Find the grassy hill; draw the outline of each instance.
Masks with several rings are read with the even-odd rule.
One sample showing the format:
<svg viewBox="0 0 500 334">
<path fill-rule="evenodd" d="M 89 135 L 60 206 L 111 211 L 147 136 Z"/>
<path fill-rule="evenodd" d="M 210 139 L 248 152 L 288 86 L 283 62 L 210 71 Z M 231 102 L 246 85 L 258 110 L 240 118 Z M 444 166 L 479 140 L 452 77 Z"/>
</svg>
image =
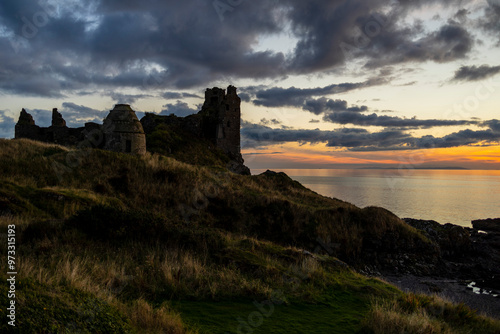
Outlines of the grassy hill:
<svg viewBox="0 0 500 334">
<path fill-rule="evenodd" d="M 158 154 L 139 157 L 98 150 L 79 150 L 25 140 L 0 140 L 0 221 L 3 244 L 7 244 L 7 225 L 16 225 L 17 259 L 17 304 L 16 327 L 12 328 L 3 321 L 0 330 L 22 333 L 360 333 L 499 333 L 500 323 L 477 314 L 463 305 L 453 305 L 437 298 L 403 293 L 385 282 L 358 274 L 352 268 L 361 268 L 368 263 L 383 269 L 385 255 L 401 256 L 407 261 L 433 261 L 437 253 L 430 241 L 389 212 L 380 208 L 361 209 L 342 201 L 320 196 L 280 173 L 269 172 L 256 176 L 243 176 L 230 173 L 219 164 L 194 165 Z M 7 305 L 7 286 L 1 285 L 1 305 Z M 6 257 L 1 257 L 2 268 L 7 268 Z"/>
</svg>

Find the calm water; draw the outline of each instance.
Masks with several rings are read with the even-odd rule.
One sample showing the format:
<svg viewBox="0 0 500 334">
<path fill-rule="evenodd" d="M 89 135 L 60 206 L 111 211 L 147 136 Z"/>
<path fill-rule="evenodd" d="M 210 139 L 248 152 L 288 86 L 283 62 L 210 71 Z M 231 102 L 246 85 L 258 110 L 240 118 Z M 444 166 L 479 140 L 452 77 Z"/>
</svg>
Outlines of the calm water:
<svg viewBox="0 0 500 334">
<path fill-rule="evenodd" d="M 470 227 L 473 219 L 500 218 L 500 171 L 448 170 L 371 170 L 353 169 L 347 170 L 335 169 L 331 170 L 303 169 L 281 170 L 305 186 L 323 195 L 344 200 L 360 207 L 373 206 L 381 206 L 391 211 L 402 218 L 432 219 L 442 223 L 450 223 Z M 259 174 L 265 170 L 252 170 L 252 174 Z"/>
</svg>

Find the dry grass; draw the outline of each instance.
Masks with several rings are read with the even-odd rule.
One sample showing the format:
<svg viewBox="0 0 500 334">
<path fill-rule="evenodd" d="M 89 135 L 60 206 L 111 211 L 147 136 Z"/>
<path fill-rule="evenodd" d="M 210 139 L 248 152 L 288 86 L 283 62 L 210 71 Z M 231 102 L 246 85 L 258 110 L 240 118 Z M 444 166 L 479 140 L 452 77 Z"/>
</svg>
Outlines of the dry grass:
<svg viewBox="0 0 500 334">
<path fill-rule="evenodd" d="M 146 270 L 139 270 L 129 275 L 126 266 L 109 258 L 107 253 L 104 259 L 97 260 L 96 255 L 89 252 L 84 257 L 72 254 L 61 255 L 42 261 L 38 258 L 29 254 L 19 258 L 18 270 L 20 279 L 29 278 L 48 285 L 54 285 L 69 286 L 78 290 L 88 292 L 114 306 L 130 319 L 132 326 L 138 329 L 140 333 L 170 333 L 174 334 L 195 333 L 195 331 L 188 330 L 183 323 L 180 315 L 164 305 L 154 308 L 143 299 L 134 300 L 130 303 L 118 297 L 135 279 L 148 281 L 146 277 L 140 277 Z M 192 274 L 202 270 L 195 260 L 186 258 L 183 263 L 187 264 L 191 262 L 192 266 L 186 270 Z M 127 255 L 122 261 L 126 262 L 132 260 L 131 255 Z M 175 284 L 176 281 L 167 279 L 164 284 Z M 167 275 L 174 269 L 165 267 Z M 178 267 L 179 263 L 171 264 Z M 46 242 L 41 239 L 41 243 Z"/>
<path fill-rule="evenodd" d="M 45 143 L 37 141 L 26 139 L 19 139 L 15 140 L 5 139 L 0 139 L 0 157 L 5 158 L 10 157 L 8 158 L 16 160 L 21 159 L 27 159 L 32 158 L 38 154 L 41 149 L 54 149 L 58 151 L 68 152 L 72 150 L 64 146 L 53 144 Z"/>
<path fill-rule="evenodd" d="M 196 331 L 186 329 L 182 321 L 180 314 L 170 309 L 167 305 L 163 305 L 157 308 L 153 308 L 148 302 L 143 299 L 140 299 L 133 302 L 132 305 L 126 306 L 122 304 L 118 305 L 119 309 L 130 317 L 131 321 L 135 327 L 140 329 L 140 333 L 151 334 L 196 334 Z"/>
<path fill-rule="evenodd" d="M 488 333 L 495 334 L 500 332 L 500 322 L 493 319 L 477 315 L 475 311 L 462 304 L 453 304 L 439 296 L 427 296 L 410 293 L 405 294 L 398 298 L 390 300 L 374 300 L 370 311 L 364 322 L 364 327 L 370 329 L 375 334 L 397 334 L 401 333 L 416 334 L 452 334 L 457 333 L 462 334 L 475 333 L 486 334 Z"/>
<path fill-rule="evenodd" d="M 126 289 L 133 289 L 136 294 L 154 294 L 166 288 L 172 296 L 188 295 L 199 298 L 204 297 L 217 298 L 224 295 L 249 294 L 270 297 L 273 288 L 256 278 L 249 278 L 237 269 L 218 265 L 211 263 L 203 252 L 195 256 L 191 252 L 174 246 L 157 246 L 144 247 L 144 244 L 130 244 L 119 252 L 115 248 L 94 250 L 87 248 L 82 252 L 54 236 L 41 239 L 32 245 L 32 252 L 25 251 L 18 264 L 19 271 L 22 277 L 31 277 L 44 284 L 55 285 L 63 284 L 91 293 L 105 300 L 113 299 L 118 296 Z M 268 268 L 273 268 L 273 259 L 269 258 Z M 68 240 L 78 236 L 65 234 Z M 12 221 L 5 219 L 5 224 Z"/>
<path fill-rule="evenodd" d="M 5 171 L 0 179 L 8 179 L 16 184 L 60 192 L 70 188 L 75 197 L 83 197 L 97 204 L 109 197 L 130 209 L 143 209 L 180 221 L 189 220 L 189 223 L 221 228 L 230 231 L 255 236 L 286 245 L 294 244 L 306 248 L 319 238 L 343 245 L 336 256 L 344 259 L 362 256 L 361 246 L 366 235 L 383 238 L 386 233 L 397 232 L 401 247 L 415 247 L 421 237 L 417 232 L 383 209 L 368 208 L 362 210 L 348 203 L 320 196 L 296 183 L 283 174 L 249 177 L 237 176 L 221 169 L 195 166 L 156 154 L 147 154 L 142 157 L 137 157 L 99 150 L 72 150 L 54 145 L 49 145 L 26 140 L 0 141 L 0 156 L 6 159 L 0 161 L 0 171 Z M 65 204 L 62 213 L 65 218 L 82 208 L 77 202 Z M 61 166 L 57 171 L 53 169 L 54 164 Z M 314 229 L 307 225 L 314 220 Z M 38 212 L 28 212 L 36 216 Z M 95 194 L 96 198 L 91 198 L 91 194 Z"/>
<path fill-rule="evenodd" d="M 415 334 L 453 334 L 454 332 L 445 324 L 437 320 L 432 318 L 423 310 L 416 311 L 409 314 L 403 313 L 396 301 L 387 301 L 383 302 L 378 302 L 373 306 L 365 323 L 365 326 L 373 330 L 374 334 L 398 334 L 402 333 Z"/>
</svg>

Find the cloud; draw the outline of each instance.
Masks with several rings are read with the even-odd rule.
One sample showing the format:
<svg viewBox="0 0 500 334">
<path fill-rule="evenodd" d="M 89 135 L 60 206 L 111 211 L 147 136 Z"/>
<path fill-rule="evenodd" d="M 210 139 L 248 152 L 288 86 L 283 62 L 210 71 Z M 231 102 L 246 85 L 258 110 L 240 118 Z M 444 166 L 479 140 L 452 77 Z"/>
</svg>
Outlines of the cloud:
<svg viewBox="0 0 500 334">
<path fill-rule="evenodd" d="M 500 121 L 495 119 L 492 120 L 481 122 L 481 126 L 490 128 L 493 132 L 500 133 Z"/>
<path fill-rule="evenodd" d="M 279 155 L 284 153 L 286 152 L 252 152 L 248 153 L 243 154 L 247 156 L 258 155 Z"/>
<path fill-rule="evenodd" d="M 178 100 L 175 104 L 167 104 L 162 107 L 165 108 L 161 111 L 160 115 L 169 115 L 173 114 L 179 117 L 184 117 L 189 115 L 198 113 L 199 109 L 194 109 L 189 107 L 187 103 Z"/>
<path fill-rule="evenodd" d="M 306 1 L 300 0 L 276 1 L 259 0 L 231 5 L 233 10 L 226 13 L 222 23 L 212 1 L 196 0 L 179 2 L 172 0 L 159 1 L 147 0 L 138 5 L 129 1 L 107 0 L 60 1 L 47 3 L 36 0 L 20 0 L 0 2 L 0 91 L 26 96 L 63 97 L 81 91 L 96 91 L 134 88 L 144 92 L 172 89 L 197 89 L 215 82 L 237 79 L 277 79 L 292 75 L 323 73 L 342 66 L 346 59 L 341 47 L 342 43 L 353 43 L 356 50 L 353 60 L 364 62 L 369 68 L 411 62 L 447 62 L 467 57 L 474 43 L 468 27 L 452 21 L 434 30 L 426 31 L 419 24 L 408 24 L 408 17 L 413 11 L 430 4 L 444 8 L 456 3 L 449 1 L 402 1 L 391 3 L 380 0 L 367 1 L 361 0 Z M 255 47 L 263 36 L 279 37 L 287 35 L 296 45 L 290 45 L 291 51 L 286 53 L 274 50 L 260 50 Z M 353 42 L 357 31 L 364 31 L 375 24 L 379 26 L 363 47 Z M 333 90 L 324 93 L 283 91 L 283 95 L 296 93 L 299 100 L 309 97 L 330 94 L 343 87 L 325 87 Z M 486 29 L 495 30 L 496 9 L 492 8 L 482 26 Z M 266 106 L 273 102 L 260 95 L 257 103 Z M 286 105 L 285 97 L 276 103 Z"/>
<path fill-rule="evenodd" d="M 500 4 L 495 0 L 488 0 L 489 6 L 485 7 L 484 12 L 477 21 L 478 26 L 484 31 L 492 36 L 492 37 L 497 39 L 496 47 L 500 46 L 500 27 L 499 23 L 500 19 Z"/>
<path fill-rule="evenodd" d="M 303 109 L 311 112 L 317 115 L 330 111 L 335 112 L 353 112 L 355 113 L 368 111 L 368 107 L 363 105 L 364 106 L 354 106 L 348 107 L 347 101 L 338 99 L 336 100 L 328 99 L 323 97 L 318 99 L 310 99 L 306 100 Z"/>
<path fill-rule="evenodd" d="M 43 127 L 47 127 L 51 126 L 52 118 L 52 111 L 50 110 L 38 109 L 31 109 L 25 108 L 25 109 L 28 113 L 32 115 L 36 125 Z"/>
<path fill-rule="evenodd" d="M 374 113 L 367 115 L 358 113 L 342 111 L 344 112 L 335 112 L 326 114 L 323 119 L 328 122 L 340 124 L 351 124 L 361 126 L 399 127 L 404 128 L 409 127 L 427 128 L 443 126 L 453 126 L 477 124 L 479 121 L 469 120 L 444 120 L 430 119 L 422 120 L 415 118 L 403 118 L 395 116 L 378 115 Z"/>
<path fill-rule="evenodd" d="M 403 87 L 408 86 L 412 86 L 418 83 L 416 82 L 418 81 L 410 81 L 412 82 L 408 82 L 403 84 L 397 85 Z"/>
<path fill-rule="evenodd" d="M 251 96 L 249 94 L 245 93 L 239 93 L 238 95 L 240 98 L 242 102 L 250 102 L 251 100 Z"/>
<path fill-rule="evenodd" d="M 178 99 L 187 98 L 197 98 L 201 99 L 202 97 L 198 95 L 190 93 L 185 92 L 179 93 L 181 92 L 165 92 L 161 94 L 161 97 L 168 100 L 173 99 L 180 100 Z"/>
<path fill-rule="evenodd" d="M 328 147 L 346 148 L 350 151 L 391 151 L 457 147 L 469 145 L 498 145 L 500 141 L 500 121 L 496 120 L 484 121 L 481 125 L 489 129 L 475 131 L 468 129 L 452 133 L 442 137 L 426 136 L 414 137 L 400 129 L 389 128 L 373 133 L 361 128 L 345 128 L 328 131 L 317 129 L 313 130 L 303 129 L 274 129 L 266 126 L 244 122 L 242 130 L 242 146 L 246 148 L 258 148 L 264 146 L 289 142 L 296 142 L 301 144 L 308 143 L 312 144 L 323 143 Z"/>
<path fill-rule="evenodd" d="M 137 100 L 147 98 L 153 97 L 152 95 L 144 94 L 124 94 L 115 92 L 111 92 L 107 94 L 105 94 L 111 97 L 117 104 L 132 104 L 136 102 Z"/>
<path fill-rule="evenodd" d="M 468 129 L 450 134 L 440 138 L 436 138 L 433 136 L 425 136 L 417 139 L 411 144 L 412 148 L 418 149 L 421 148 L 446 148 L 463 146 L 485 142 L 489 144 L 496 144 L 500 143 L 500 134 L 491 130 L 481 130 L 475 131 Z"/>
<path fill-rule="evenodd" d="M 16 122 L 13 117 L 8 116 L 6 111 L 2 110 L 0 110 L 0 138 L 13 138 L 14 136 L 14 131 Z"/>
<path fill-rule="evenodd" d="M 456 81 L 476 81 L 490 77 L 500 73 L 500 66 L 494 66 L 482 65 L 480 66 L 463 66 L 455 72 L 454 78 L 451 80 Z"/>
<path fill-rule="evenodd" d="M 369 111 L 367 106 L 349 106 L 346 100 L 335 100 L 322 97 L 318 99 L 308 99 L 302 107 L 306 110 L 317 115 L 323 115 L 323 121 L 345 125 L 350 124 L 361 126 L 372 126 L 398 128 L 427 128 L 443 126 L 454 126 L 478 124 L 478 120 L 440 120 L 434 119 L 420 120 L 416 118 L 403 118 L 395 116 L 379 115 L 373 113 L 368 115 L 363 113 Z M 384 110 L 380 112 L 392 112 L 389 110 Z"/>
<path fill-rule="evenodd" d="M 74 103 L 70 102 L 64 102 L 62 105 L 64 111 L 69 113 L 72 112 L 88 114 L 96 114 L 101 112 L 97 110 L 89 107 L 87 107 L 82 105 L 78 105 Z"/>
<path fill-rule="evenodd" d="M 472 13 L 468 10 L 463 8 L 459 10 L 458 10 L 454 16 L 454 19 L 458 20 L 459 22 L 464 23 L 468 20 L 468 15 Z"/>
<path fill-rule="evenodd" d="M 282 122 L 276 119 L 273 119 L 269 120 L 265 118 L 264 118 L 260 120 L 260 124 L 263 125 L 281 125 L 282 123 Z"/>
<path fill-rule="evenodd" d="M 383 66 L 414 62 L 418 62 L 433 61 L 437 63 L 451 62 L 456 60 L 465 58 L 473 48 L 474 39 L 468 30 L 458 23 L 452 21 L 435 31 L 415 40 L 409 40 L 405 37 L 400 35 L 405 33 L 404 31 L 388 31 L 381 34 L 373 40 L 373 47 L 366 51 L 371 56 L 365 66 L 369 68 L 374 68 Z M 415 35 L 422 31 L 414 27 L 405 29 L 407 34 Z M 378 57 L 376 56 L 384 53 L 384 57 Z"/>
<path fill-rule="evenodd" d="M 61 111 L 59 110 L 63 117 L 66 121 L 68 126 L 73 127 L 78 127 L 82 126 L 87 122 L 91 122 L 102 123 L 103 119 L 106 117 L 110 110 L 99 110 L 82 105 L 78 105 L 72 102 L 63 102 Z M 48 111 L 43 113 L 46 115 L 50 115 L 51 118 L 51 112 Z M 37 117 L 36 119 L 34 115 L 35 121 L 37 121 Z"/>
<path fill-rule="evenodd" d="M 330 131 L 326 131 L 317 129 L 313 130 L 297 129 L 273 129 L 268 126 L 245 123 L 241 131 L 242 135 L 242 147 L 247 148 L 264 146 L 272 144 L 291 142 L 306 143 L 326 143 L 326 146 L 352 148 L 374 145 L 378 147 L 389 147 L 398 144 L 402 141 L 411 137 L 399 130 L 386 130 L 376 133 L 369 133 L 367 130 L 358 128 L 346 128 Z"/>
<path fill-rule="evenodd" d="M 294 87 L 284 88 L 274 87 L 270 88 L 266 87 L 247 87 L 243 89 L 246 93 L 256 97 L 253 102 L 257 106 L 274 107 L 284 107 L 288 106 L 295 107 L 302 107 L 307 100 L 313 97 L 342 93 L 357 89 L 364 88 L 387 83 L 385 79 L 374 78 L 363 82 L 334 84 L 323 87 L 309 88 L 298 88 Z"/>
</svg>

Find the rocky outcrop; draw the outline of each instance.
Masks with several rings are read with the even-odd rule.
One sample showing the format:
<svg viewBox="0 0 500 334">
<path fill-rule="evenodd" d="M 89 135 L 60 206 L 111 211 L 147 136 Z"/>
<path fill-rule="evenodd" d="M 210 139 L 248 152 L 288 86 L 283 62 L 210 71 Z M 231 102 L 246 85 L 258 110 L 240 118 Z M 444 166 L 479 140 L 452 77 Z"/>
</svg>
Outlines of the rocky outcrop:
<svg viewBox="0 0 500 334">
<path fill-rule="evenodd" d="M 419 230 L 439 248 L 439 257 L 436 263 L 425 264 L 423 256 L 419 261 L 421 270 L 416 271 L 411 267 L 404 267 L 398 272 L 383 270 L 380 275 L 386 280 L 398 286 L 402 289 L 419 293 L 438 294 L 449 300 L 460 303 L 464 303 L 489 315 L 500 318 L 500 236 L 496 229 L 498 219 L 491 219 L 473 222 L 473 229 L 450 224 L 442 225 L 434 221 L 428 220 L 404 219 L 405 222 Z M 488 229 L 488 233 L 482 232 Z"/>
<path fill-rule="evenodd" d="M 405 222 L 419 230 L 439 248 L 440 253 L 438 265 L 429 266 L 429 273 L 436 276 L 478 280 L 493 277 L 500 277 L 500 234 L 495 232 L 487 233 L 481 232 L 476 228 L 477 224 L 472 229 L 450 224 L 442 225 L 434 221 L 410 219 L 404 219 Z"/>
<path fill-rule="evenodd" d="M 439 248 L 440 256 L 446 258 L 453 258 L 463 256 L 469 253 L 472 249 L 472 244 L 469 231 L 466 228 L 451 224 L 442 225 L 435 221 L 429 220 L 403 219 L 405 220 L 405 222 L 421 231 L 428 238 L 436 244 Z"/>
<path fill-rule="evenodd" d="M 500 233 L 500 218 L 495 218 L 497 219 L 474 220 L 472 222 L 472 226 L 473 224 L 474 229 L 489 232 Z"/>
<path fill-rule="evenodd" d="M 363 244 L 364 252 L 364 263 L 355 267 L 365 274 L 388 277 L 409 275 L 466 280 L 472 280 L 478 282 L 483 286 L 500 290 L 500 241 L 500 233 L 492 232 L 486 233 L 474 228 L 468 228 L 450 224 L 442 225 L 435 221 L 429 220 L 421 220 L 405 218 L 404 221 L 409 225 L 417 229 L 430 243 L 425 244 L 425 250 L 417 245 L 411 246 L 401 242 L 400 236 L 387 234 L 383 239 L 373 238 Z"/>
</svg>

